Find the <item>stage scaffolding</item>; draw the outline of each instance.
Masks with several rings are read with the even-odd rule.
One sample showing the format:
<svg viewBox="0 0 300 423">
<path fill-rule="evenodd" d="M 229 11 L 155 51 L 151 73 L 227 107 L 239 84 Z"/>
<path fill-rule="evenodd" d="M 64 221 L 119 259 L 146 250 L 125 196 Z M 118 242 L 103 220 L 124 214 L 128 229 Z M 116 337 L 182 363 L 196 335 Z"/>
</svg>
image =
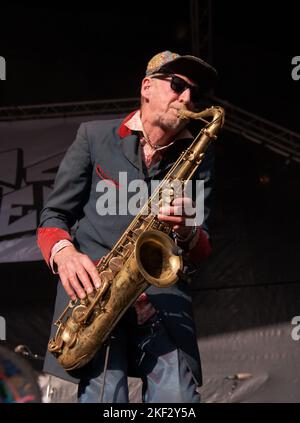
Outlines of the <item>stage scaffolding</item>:
<svg viewBox="0 0 300 423">
<path fill-rule="evenodd" d="M 202 107 L 206 107 L 213 104 L 222 106 L 225 110 L 226 116 L 224 129 L 230 132 L 237 134 L 246 139 L 257 144 L 260 144 L 280 155 L 286 158 L 287 161 L 294 161 L 300 163 L 300 134 L 296 133 L 265 119 L 258 116 L 217 97 L 212 96 L 203 102 Z M 33 119 L 39 119 L 63 117 L 95 115 L 110 115 L 121 116 L 138 108 L 140 102 L 140 98 L 125 98 L 121 99 L 113 99 L 93 101 L 88 101 L 34 105 L 19 106 L 0 108 L 0 121 L 13 121 Z"/>
</svg>

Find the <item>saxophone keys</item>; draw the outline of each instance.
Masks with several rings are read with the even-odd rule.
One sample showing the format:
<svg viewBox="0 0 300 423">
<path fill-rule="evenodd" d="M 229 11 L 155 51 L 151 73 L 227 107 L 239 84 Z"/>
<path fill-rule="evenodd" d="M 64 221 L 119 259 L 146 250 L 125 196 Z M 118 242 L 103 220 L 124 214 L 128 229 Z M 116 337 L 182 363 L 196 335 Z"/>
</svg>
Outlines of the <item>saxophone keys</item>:
<svg viewBox="0 0 300 423">
<path fill-rule="evenodd" d="M 64 329 L 61 334 L 61 338 L 65 344 L 69 347 L 73 346 L 77 338 L 77 332 L 79 328 L 79 324 L 77 323 L 73 317 L 69 317 L 67 321 Z"/>
<path fill-rule="evenodd" d="M 174 188 L 173 187 L 171 188 L 167 188 L 163 190 L 163 194 L 166 196 L 173 196 L 174 192 Z"/>
<path fill-rule="evenodd" d="M 162 202 L 161 206 L 168 206 L 170 203 L 174 195 L 174 189 L 172 188 L 166 188 L 162 190 L 161 197 Z"/>
<path fill-rule="evenodd" d="M 119 257 L 114 257 L 110 260 L 109 264 L 109 268 L 113 273 L 117 273 L 123 266 L 123 259 Z"/>
<path fill-rule="evenodd" d="M 169 207 L 172 202 L 175 196 L 175 192 L 174 189 L 170 189 L 163 190 L 160 202 L 159 207 Z M 156 212 L 159 213 L 159 211 Z"/>
<path fill-rule="evenodd" d="M 133 233 L 137 236 L 138 236 L 142 233 L 144 232 L 143 228 L 137 228 L 133 230 Z"/>
<path fill-rule="evenodd" d="M 52 337 L 49 341 L 48 346 L 50 352 L 61 352 L 63 345 L 64 342 L 62 338 L 62 335 L 65 328 L 64 324 L 60 322 L 56 333 L 54 339 Z"/>
<path fill-rule="evenodd" d="M 86 298 L 80 299 L 80 304 L 84 306 L 87 306 L 89 302 L 89 298 L 88 297 L 84 297 Z"/>
<path fill-rule="evenodd" d="M 62 335 L 62 339 L 66 345 L 70 348 L 74 345 L 76 340 L 77 336 L 76 332 L 73 332 L 66 329 L 63 333 Z"/>
<path fill-rule="evenodd" d="M 85 317 L 86 312 L 87 308 L 85 305 L 81 304 L 74 309 L 72 313 L 72 317 L 76 323 L 78 323 L 82 321 Z"/>
<path fill-rule="evenodd" d="M 94 287 L 92 288 L 94 289 L 91 293 L 87 294 L 87 298 L 88 300 L 84 303 L 82 303 L 86 305 L 86 306 L 90 305 L 88 304 L 93 301 L 96 295 L 96 291 Z"/>
<path fill-rule="evenodd" d="M 113 280 L 114 276 L 112 271 L 110 270 L 106 270 L 108 271 L 103 271 L 100 273 L 100 277 L 103 284 L 105 284 Z"/>
<path fill-rule="evenodd" d="M 63 344 L 63 340 L 60 338 L 59 340 L 55 339 L 50 339 L 49 343 L 48 344 L 48 348 L 50 352 L 55 353 L 55 352 L 60 353 L 62 350 Z"/>
<path fill-rule="evenodd" d="M 133 244 L 128 242 L 128 243 L 124 245 L 124 250 L 126 254 L 131 253 L 133 251 L 134 247 L 134 245 Z"/>
</svg>

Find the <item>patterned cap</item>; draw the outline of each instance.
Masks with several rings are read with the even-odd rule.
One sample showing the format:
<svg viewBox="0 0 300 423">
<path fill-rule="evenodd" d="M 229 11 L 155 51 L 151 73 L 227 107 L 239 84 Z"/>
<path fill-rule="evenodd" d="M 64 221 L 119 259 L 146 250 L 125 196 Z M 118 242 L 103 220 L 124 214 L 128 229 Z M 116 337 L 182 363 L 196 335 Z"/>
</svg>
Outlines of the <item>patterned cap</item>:
<svg viewBox="0 0 300 423">
<path fill-rule="evenodd" d="M 176 73 L 184 75 L 188 77 L 204 89 L 210 89 L 214 85 L 217 75 L 216 69 L 203 60 L 197 57 L 189 55 L 184 55 L 182 56 L 176 53 L 169 51 L 165 51 L 155 55 L 148 63 L 146 71 L 146 76 L 151 76 L 160 73 Z"/>
</svg>

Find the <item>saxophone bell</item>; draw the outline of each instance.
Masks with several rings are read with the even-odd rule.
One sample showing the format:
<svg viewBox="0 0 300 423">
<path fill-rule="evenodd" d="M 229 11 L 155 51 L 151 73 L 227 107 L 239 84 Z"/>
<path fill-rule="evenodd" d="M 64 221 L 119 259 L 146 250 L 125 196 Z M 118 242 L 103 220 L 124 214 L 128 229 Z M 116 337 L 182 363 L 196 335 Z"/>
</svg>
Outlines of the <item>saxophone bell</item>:
<svg viewBox="0 0 300 423">
<path fill-rule="evenodd" d="M 149 283 L 158 287 L 167 287 L 177 282 L 178 278 L 178 271 L 182 269 L 182 256 L 173 254 L 175 245 L 171 238 L 166 234 L 157 230 L 148 230 L 140 235 L 136 243 L 135 252 L 136 261 L 140 272 Z"/>
</svg>

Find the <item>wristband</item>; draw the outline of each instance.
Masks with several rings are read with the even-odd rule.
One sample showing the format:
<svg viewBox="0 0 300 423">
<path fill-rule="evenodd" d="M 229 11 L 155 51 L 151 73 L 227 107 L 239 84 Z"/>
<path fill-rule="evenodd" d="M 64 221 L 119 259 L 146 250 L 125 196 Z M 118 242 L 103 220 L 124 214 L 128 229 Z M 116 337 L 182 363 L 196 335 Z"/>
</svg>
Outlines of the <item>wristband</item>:
<svg viewBox="0 0 300 423">
<path fill-rule="evenodd" d="M 187 247 L 187 249 L 190 249 L 190 245 L 192 241 L 197 233 L 198 227 L 196 226 L 194 226 L 189 234 L 184 238 L 181 237 L 177 232 L 173 231 L 176 244 L 178 243 Z"/>
<path fill-rule="evenodd" d="M 54 258 L 57 253 L 64 248 L 68 246 L 73 245 L 72 242 L 66 239 L 63 239 L 59 241 L 52 247 L 50 261 L 49 261 L 51 269 L 54 274 L 57 274 L 56 264 L 54 262 Z"/>
</svg>

